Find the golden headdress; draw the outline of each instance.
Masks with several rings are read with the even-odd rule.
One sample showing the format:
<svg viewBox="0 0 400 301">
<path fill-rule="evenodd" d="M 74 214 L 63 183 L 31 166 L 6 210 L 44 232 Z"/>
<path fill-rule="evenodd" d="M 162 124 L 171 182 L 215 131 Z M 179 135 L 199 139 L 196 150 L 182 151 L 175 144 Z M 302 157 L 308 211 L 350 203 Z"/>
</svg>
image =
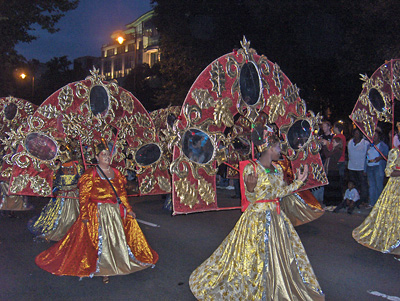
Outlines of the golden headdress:
<svg viewBox="0 0 400 301">
<path fill-rule="evenodd" d="M 273 145 L 279 142 L 280 141 L 277 135 L 271 127 L 266 124 L 265 125 L 259 124 L 253 127 L 252 133 L 251 137 L 254 144 L 257 148 L 257 150 L 261 153 L 263 152 Z"/>
<path fill-rule="evenodd" d="M 95 146 L 95 155 L 98 156 L 103 150 L 107 150 L 110 151 L 108 146 L 107 143 L 104 138 L 101 138 L 101 142 Z"/>
</svg>

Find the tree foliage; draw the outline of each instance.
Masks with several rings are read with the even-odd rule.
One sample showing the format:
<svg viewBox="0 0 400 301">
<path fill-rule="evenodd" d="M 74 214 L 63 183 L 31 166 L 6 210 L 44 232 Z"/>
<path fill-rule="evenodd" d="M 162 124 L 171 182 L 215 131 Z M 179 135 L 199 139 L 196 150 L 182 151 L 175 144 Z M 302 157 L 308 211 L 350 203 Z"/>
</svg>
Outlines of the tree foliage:
<svg viewBox="0 0 400 301">
<path fill-rule="evenodd" d="M 159 64 L 155 64 L 151 67 L 147 64 L 141 64 L 136 66 L 128 76 L 126 76 L 121 84 L 122 87 L 129 91 L 133 93 L 135 97 L 139 99 L 146 109 L 150 111 L 160 108 L 156 101 L 156 96 L 161 86 L 159 69 L 160 69 Z"/>
<path fill-rule="evenodd" d="M 24 58 L 16 53 L 15 48 L 16 44 L 20 42 L 30 42 L 37 38 L 34 34 L 35 25 L 52 33 L 58 31 L 56 24 L 66 12 L 77 7 L 79 0 L 39 0 L 35 1 L 27 0 L 7 0 L 5 1 L 0 1 L 0 68 L 0 95 L 4 96 L 8 94 L 14 94 L 16 89 L 12 71 L 19 65 L 24 62 Z"/>
<path fill-rule="evenodd" d="M 271 1 L 257 0 L 221 0 L 217 1 L 207 0 L 198 1 L 180 0 L 152 0 L 157 16 L 155 21 L 161 36 L 161 71 L 165 84 L 158 100 L 165 103 L 182 104 L 189 89 L 201 71 L 215 59 L 238 47 L 244 35 L 251 43 L 251 47 L 278 64 L 293 83 L 297 84 L 310 110 L 321 111 L 330 106 L 335 117 L 349 116 L 361 90 L 360 73 L 371 75 L 386 60 L 399 57 L 400 41 L 400 6 L 397 0 L 374 1 L 370 0 L 360 1 L 329 0 L 325 1 L 313 0 L 298 1 L 294 0 Z"/>
</svg>

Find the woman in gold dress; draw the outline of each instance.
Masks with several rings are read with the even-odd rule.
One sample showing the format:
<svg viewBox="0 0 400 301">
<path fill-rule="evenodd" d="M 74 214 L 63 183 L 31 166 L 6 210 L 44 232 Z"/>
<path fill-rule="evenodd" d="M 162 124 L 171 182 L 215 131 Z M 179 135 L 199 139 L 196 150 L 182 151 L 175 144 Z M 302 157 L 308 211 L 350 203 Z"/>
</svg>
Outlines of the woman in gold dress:
<svg viewBox="0 0 400 301">
<path fill-rule="evenodd" d="M 192 292 L 197 299 L 202 300 L 324 300 L 324 296 L 313 271 L 299 237 L 284 212 L 280 210 L 279 199 L 298 189 L 306 180 L 308 172 L 308 166 L 301 172 L 297 171 L 297 178 L 289 186 L 284 181 L 282 169 L 279 165 L 273 162 L 279 159 L 280 151 L 279 139 L 271 132 L 255 130 L 256 133 L 264 132 L 260 136 L 262 142 L 258 147 L 261 154 L 256 163 L 246 165 L 240 179 L 244 182 L 245 195 L 250 204 L 240 218 L 234 228 L 212 255 L 191 274 L 189 284 Z M 254 142 L 258 140 L 253 138 Z"/>
<path fill-rule="evenodd" d="M 36 257 L 36 264 L 41 268 L 55 275 L 66 275 L 82 277 L 103 276 L 103 282 L 108 284 L 109 276 L 128 274 L 153 266 L 158 261 L 158 254 L 150 247 L 135 218 L 135 214 L 128 202 L 125 186 L 126 178 L 116 169 L 110 167 L 111 155 L 106 145 L 100 144 L 96 150 L 98 164 L 95 168 L 89 169 L 82 175 L 78 183 L 79 191 L 80 215 L 63 239 Z M 109 179 L 115 189 L 115 193 L 105 177 Z M 117 201 L 116 192 L 121 202 Z"/>
<path fill-rule="evenodd" d="M 397 260 L 400 260 L 400 179 L 400 151 L 397 147 L 390 150 L 387 163 L 385 170 L 385 174 L 389 179 L 377 202 L 365 220 L 360 226 L 353 230 L 353 238 L 359 243 L 364 246 L 383 253 L 393 254 Z"/>
</svg>

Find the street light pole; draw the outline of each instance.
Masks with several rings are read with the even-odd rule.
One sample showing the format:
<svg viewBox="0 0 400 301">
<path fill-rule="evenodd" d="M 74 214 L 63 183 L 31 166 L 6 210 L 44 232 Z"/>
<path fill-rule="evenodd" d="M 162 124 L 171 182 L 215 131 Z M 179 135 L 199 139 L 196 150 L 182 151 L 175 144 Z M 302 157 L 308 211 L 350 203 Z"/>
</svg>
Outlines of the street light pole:
<svg viewBox="0 0 400 301">
<path fill-rule="evenodd" d="M 32 76 L 32 100 L 34 98 L 35 88 L 35 82 L 34 84 L 35 78 L 33 74 Z"/>
</svg>

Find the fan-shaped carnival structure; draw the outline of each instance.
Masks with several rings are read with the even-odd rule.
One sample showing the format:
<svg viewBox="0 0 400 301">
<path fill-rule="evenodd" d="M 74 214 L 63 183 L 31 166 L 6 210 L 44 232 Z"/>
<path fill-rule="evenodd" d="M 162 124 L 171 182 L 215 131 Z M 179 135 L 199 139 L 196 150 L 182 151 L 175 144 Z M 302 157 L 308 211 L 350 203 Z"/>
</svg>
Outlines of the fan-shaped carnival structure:
<svg viewBox="0 0 400 301">
<path fill-rule="evenodd" d="M 372 141 L 378 122 L 388 122 L 394 124 L 394 109 L 396 102 L 400 100 L 400 59 L 393 59 L 382 64 L 369 78 L 367 75 L 362 75 L 361 79 L 363 82 L 362 89 L 354 108 L 350 116 L 350 118 L 371 142 Z"/>
<path fill-rule="evenodd" d="M 301 189 L 306 189 L 327 184 L 327 180 L 319 155 L 320 145 L 314 135 L 320 121 L 319 115 L 315 116 L 313 112 L 306 110 L 306 104 L 299 96 L 299 89 L 293 85 L 281 70 L 278 64 L 270 62 L 265 56 L 257 54 L 255 50 L 250 48 L 250 42 L 243 38 L 241 49 L 225 55 L 212 62 L 198 77 L 189 91 L 183 104 L 181 114 L 174 123 L 174 130 L 169 139 L 170 144 L 174 145 L 173 159 L 170 169 L 173 180 L 173 194 L 174 214 L 216 210 L 220 209 L 217 203 L 215 177 L 218 165 L 224 162 L 231 163 L 234 169 L 241 157 L 250 155 L 249 133 L 255 123 L 266 121 L 270 124 L 275 124 L 280 130 L 283 151 L 290 160 L 294 171 L 306 164 L 310 165 L 310 175 L 306 185 Z"/>
<path fill-rule="evenodd" d="M 138 176 L 140 195 L 166 193 L 171 190 L 168 172 L 168 166 L 162 158 L 162 152 L 154 125 L 148 113 L 139 101 L 129 92 L 118 86 L 116 82 L 103 82 L 103 77 L 98 74 L 98 70 L 94 70 L 85 80 L 68 84 L 54 93 L 41 104 L 33 115 L 28 118 L 26 127 L 10 132 L 9 137 L 18 148 L 17 153 L 12 157 L 13 167 L 10 184 L 10 193 L 15 194 L 45 196 L 51 196 L 53 176 L 57 161 L 61 154 L 60 147 L 63 142 L 79 141 L 80 149 L 85 167 L 93 165 L 94 153 L 94 146 L 102 141 L 107 141 L 112 148 L 113 158 L 113 165 L 125 174 L 127 169 L 134 168 Z M 127 164 L 126 156 L 131 156 L 133 165 Z"/>
</svg>

